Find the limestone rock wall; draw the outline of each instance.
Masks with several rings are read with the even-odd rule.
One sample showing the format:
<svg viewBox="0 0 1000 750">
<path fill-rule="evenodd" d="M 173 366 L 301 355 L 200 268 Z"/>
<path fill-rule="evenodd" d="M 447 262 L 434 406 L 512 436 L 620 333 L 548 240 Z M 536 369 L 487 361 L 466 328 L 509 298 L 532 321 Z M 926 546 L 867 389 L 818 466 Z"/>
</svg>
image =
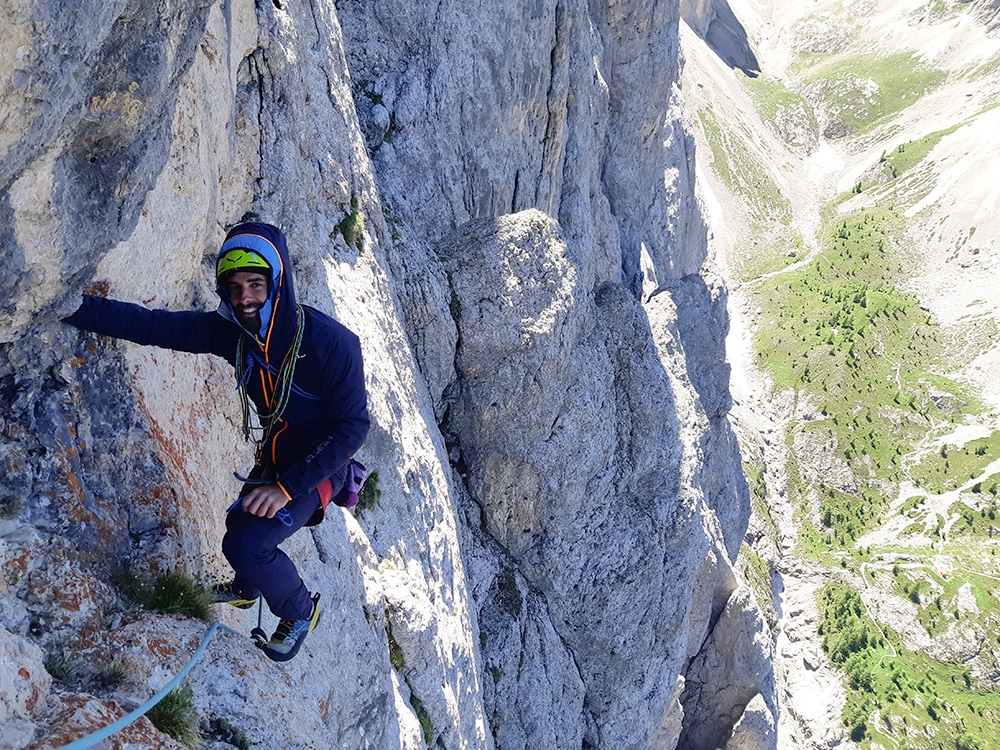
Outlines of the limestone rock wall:
<svg viewBox="0 0 1000 750">
<path fill-rule="evenodd" d="M 200 711 L 242 727 L 255 747 L 672 748 L 701 712 L 712 712 L 715 735 L 725 739 L 750 704 L 741 732 L 774 725 L 767 658 L 746 629 L 716 623 L 753 622 L 749 598 L 727 607 L 736 584 L 730 570 L 750 513 L 738 455 L 728 427 L 725 292 L 705 268 L 705 232 L 694 191 L 693 147 L 678 113 L 676 6 L 648 1 L 593 3 L 534 0 L 472 10 L 464 3 L 223 1 L 13 3 L 0 40 L 0 508 L 2 648 L 26 671 L 0 671 L 1 744 L 42 747 L 87 731 L 166 683 L 196 648 L 204 626 L 160 614 L 120 612 L 111 579 L 122 568 L 223 579 L 222 518 L 251 452 L 237 437 L 239 418 L 227 365 L 203 356 L 151 350 L 78 332 L 57 321 L 76 307 L 81 290 L 171 309 L 215 307 L 211 264 L 226 227 L 250 213 L 287 231 L 301 299 L 335 315 L 362 337 L 374 427 L 359 458 L 379 474 L 380 502 L 362 513 L 337 512 L 287 545 L 309 586 L 323 592 L 324 621 L 297 660 L 278 668 L 231 634 L 217 635 L 190 679 Z M 80 675 L 56 687 L 38 673 L 39 654 L 74 655 Z M 127 652 L 131 677 L 110 694 L 94 681 L 97 666 Z M 759 684 L 742 668 L 730 676 L 714 649 L 736 643 L 755 666 Z M 253 614 L 220 613 L 230 625 L 249 631 Z"/>
<path fill-rule="evenodd" d="M 976 0 L 976 12 L 979 17 L 990 30 L 994 32 L 1000 25 L 1000 5 L 994 0 Z"/>
</svg>

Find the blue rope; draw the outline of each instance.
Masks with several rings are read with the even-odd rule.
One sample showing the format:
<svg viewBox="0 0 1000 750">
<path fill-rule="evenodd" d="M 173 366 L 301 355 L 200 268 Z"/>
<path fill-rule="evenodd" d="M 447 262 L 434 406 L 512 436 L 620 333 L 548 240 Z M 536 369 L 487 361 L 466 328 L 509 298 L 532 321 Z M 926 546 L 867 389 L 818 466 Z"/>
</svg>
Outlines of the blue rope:
<svg viewBox="0 0 1000 750">
<path fill-rule="evenodd" d="M 185 666 L 175 677 L 145 703 L 120 719 L 90 735 L 76 740 L 65 746 L 62 750 L 81 750 L 88 748 L 118 732 L 137 720 L 146 713 L 177 686 L 203 654 L 209 642 L 217 630 L 224 630 L 246 639 L 244 634 L 221 623 L 215 623 L 211 627 L 196 652 Z"/>
</svg>

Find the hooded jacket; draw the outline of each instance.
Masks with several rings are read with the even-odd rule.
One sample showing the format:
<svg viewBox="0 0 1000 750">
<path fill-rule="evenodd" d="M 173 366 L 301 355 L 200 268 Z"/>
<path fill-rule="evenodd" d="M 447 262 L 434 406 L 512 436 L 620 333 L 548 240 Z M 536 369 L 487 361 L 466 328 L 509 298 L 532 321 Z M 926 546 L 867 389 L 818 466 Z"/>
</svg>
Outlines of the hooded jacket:
<svg viewBox="0 0 1000 750">
<path fill-rule="evenodd" d="M 231 308 L 228 291 L 219 285 L 220 306 L 216 312 L 151 310 L 135 304 L 85 295 L 79 309 L 65 321 L 79 328 L 143 344 L 179 351 L 216 354 L 233 364 L 238 382 L 245 384 L 247 394 L 262 415 L 271 411 L 277 374 L 295 338 L 301 308 L 304 330 L 287 404 L 264 447 L 266 476 L 277 483 L 292 500 L 318 491 L 324 511 L 328 501 L 344 484 L 348 462 L 364 441 L 370 426 L 359 338 L 346 327 L 318 310 L 303 305 L 297 309 L 286 242 L 282 231 L 267 223 L 244 223 L 231 229 L 219 253 L 219 257 L 235 247 L 250 250 L 263 257 L 272 270 L 268 297 L 260 312 L 261 326 L 257 335 L 243 328 Z M 243 362 L 236 362 L 239 340 L 243 339 Z"/>
</svg>

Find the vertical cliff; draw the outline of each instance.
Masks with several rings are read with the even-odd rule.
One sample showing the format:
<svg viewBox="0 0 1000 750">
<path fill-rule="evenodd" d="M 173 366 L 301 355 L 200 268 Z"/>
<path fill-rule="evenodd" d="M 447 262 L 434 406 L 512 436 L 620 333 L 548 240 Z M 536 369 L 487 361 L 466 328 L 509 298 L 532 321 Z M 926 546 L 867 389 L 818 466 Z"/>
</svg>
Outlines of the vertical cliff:
<svg viewBox="0 0 1000 750">
<path fill-rule="evenodd" d="M 233 636 L 218 636 L 189 678 L 199 710 L 242 727 L 254 747 L 646 748 L 772 747 L 775 711 L 768 659 L 752 598 L 737 595 L 732 569 L 750 510 L 729 421 L 726 292 L 706 264 L 706 236 L 694 190 L 694 148 L 679 115 L 677 6 L 649 1 L 599 3 L 536 1 L 477 7 L 450 0 L 425 8 L 404 2 L 165 2 L 16 4 L 1 36 L 0 225 L 0 464 L 2 487 L 0 620 L 2 741 L 16 747 L 55 747 L 147 696 L 184 665 L 205 631 L 195 620 L 120 611 L 110 579 L 123 568 L 223 579 L 228 571 L 218 551 L 222 518 L 250 452 L 239 440 L 232 376 L 222 362 L 84 335 L 57 321 L 75 308 L 82 290 L 169 309 L 212 308 L 211 262 L 226 227 L 250 213 L 287 231 L 301 300 L 333 314 L 362 338 L 374 428 L 359 458 L 379 474 L 379 504 L 356 515 L 341 511 L 288 545 L 310 587 L 324 592 L 325 619 L 297 660 L 278 668 Z M 125 652 L 132 676 L 111 694 L 82 679 L 53 688 L 40 662 L 58 652 L 92 667 Z M 220 613 L 233 626 L 249 629 L 252 615 Z"/>
</svg>

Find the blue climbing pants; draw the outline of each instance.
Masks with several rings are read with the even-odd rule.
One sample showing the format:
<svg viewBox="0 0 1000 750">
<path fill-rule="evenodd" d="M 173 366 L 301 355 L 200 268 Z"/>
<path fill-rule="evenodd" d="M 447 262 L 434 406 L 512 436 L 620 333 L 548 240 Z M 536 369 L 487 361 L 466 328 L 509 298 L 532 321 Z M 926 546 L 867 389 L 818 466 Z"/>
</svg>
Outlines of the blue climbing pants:
<svg viewBox="0 0 1000 750">
<path fill-rule="evenodd" d="M 314 490 L 308 496 L 296 498 L 289 503 L 271 519 L 247 513 L 238 505 L 228 512 L 226 522 L 227 530 L 222 542 L 222 551 L 235 572 L 233 592 L 247 599 L 253 599 L 262 594 L 272 613 L 281 619 L 300 620 L 311 617 L 313 605 L 309 593 L 294 564 L 278 546 L 308 522 L 320 506 L 319 494 Z M 249 487 L 245 487 L 241 497 L 249 491 Z"/>
</svg>

